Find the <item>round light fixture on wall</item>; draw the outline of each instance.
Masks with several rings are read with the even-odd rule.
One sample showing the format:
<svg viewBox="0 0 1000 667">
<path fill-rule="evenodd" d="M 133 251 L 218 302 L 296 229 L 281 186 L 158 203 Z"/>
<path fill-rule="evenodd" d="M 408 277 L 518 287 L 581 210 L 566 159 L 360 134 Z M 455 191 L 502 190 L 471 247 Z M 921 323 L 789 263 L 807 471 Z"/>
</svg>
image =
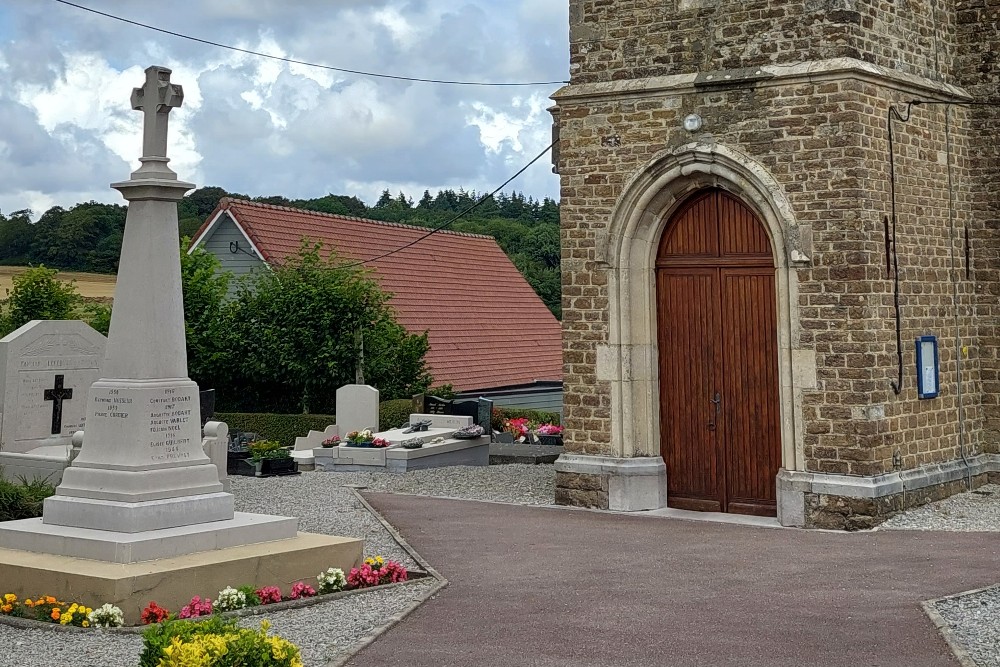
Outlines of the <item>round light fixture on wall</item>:
<svg viewBox="0 0 1000 667">
<path fill-rule="evenodd" d="M 690 132 L 695 132 L 701 129 L 703 125 L 703 121 L 700 115 L 696 114 L 690 114 L 684 118 L 683 123 L 684 129 Z"/>
</svg>

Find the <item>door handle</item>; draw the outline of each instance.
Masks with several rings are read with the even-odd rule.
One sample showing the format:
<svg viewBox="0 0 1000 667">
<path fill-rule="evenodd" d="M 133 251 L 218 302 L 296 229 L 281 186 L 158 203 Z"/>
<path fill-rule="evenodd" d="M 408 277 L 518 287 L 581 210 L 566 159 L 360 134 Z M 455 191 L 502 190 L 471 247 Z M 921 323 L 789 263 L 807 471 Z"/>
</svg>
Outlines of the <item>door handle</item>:
<svg viewBox="0 0 1000 667">
<path fill-rule="evenodd" d="M 711 418 L 707 428 L 711 431 L 715 431 L 717 427 L 717 420 L 719 415 L 721 402 L 721 397 L 719 392 L 715 392 L 714 397 L 710 402 L 714 404 L 712 411 Z"/>
</svg>

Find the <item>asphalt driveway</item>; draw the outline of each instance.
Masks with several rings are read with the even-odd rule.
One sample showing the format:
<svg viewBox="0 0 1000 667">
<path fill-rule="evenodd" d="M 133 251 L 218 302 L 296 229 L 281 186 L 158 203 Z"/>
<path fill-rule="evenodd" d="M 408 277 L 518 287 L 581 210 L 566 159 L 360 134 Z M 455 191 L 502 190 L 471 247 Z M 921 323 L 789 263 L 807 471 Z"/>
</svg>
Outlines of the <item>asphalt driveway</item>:
<svg viewBox="0 0 1000 667">
<path fill-rule="evenodd" d="M 482 665 L 579 666 L 865 666 L 932 667 L 958 664 L 920 608 L 919 601 L 995 583 L 1000 579 L 997 557 L 998 537 L 995 533 L 926 533 L 894 531 L 846 534 L 791 530 L 382 494 L 365 496 L 435 568 L 451 581 L 449 586 L 347 663 L 358 667 Z"/>
</svg>

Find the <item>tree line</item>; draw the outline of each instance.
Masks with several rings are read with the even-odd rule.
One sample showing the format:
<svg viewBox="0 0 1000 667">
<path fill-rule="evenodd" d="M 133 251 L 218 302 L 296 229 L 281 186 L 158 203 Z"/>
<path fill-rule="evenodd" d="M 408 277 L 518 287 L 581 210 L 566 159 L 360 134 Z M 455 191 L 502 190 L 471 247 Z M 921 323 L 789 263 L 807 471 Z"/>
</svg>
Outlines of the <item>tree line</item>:
<svg viewBox="0 0 1000 667">
<path fill-rule="evenodd" d="M 52 207 L 33 223 L 31 210 L 21 210 L 5 215 L 0 211 L 0 265 L 43 265 L 62 270 L 116 274 L 127 210 L 126 206 L 85 202 L 68 208 Z M 559 205 L 548 197 L 540 201 L 516 192 L 509 194 L 501 193 L 484 201 L 471 212 L 449 225 L 449 229 L 492 236 L 553 313 L 561 318 Z M 216 187 L 202 187 L 191 192 L 178 203 L 179 235 L 192 237 L 223 197 L 228 196 L 281 206 L 430 227 L 443 225 L 475 204 L 481 196 L 474 191 L 440 190 L 435 196 L 426 190 L 417 202 L 400 192 L 394 197 L 387 189 L 371 207 L 355 196 L 331 194 L 314 199 L 290 199 L 280 196 L 253 198 Z"/>
</svg>

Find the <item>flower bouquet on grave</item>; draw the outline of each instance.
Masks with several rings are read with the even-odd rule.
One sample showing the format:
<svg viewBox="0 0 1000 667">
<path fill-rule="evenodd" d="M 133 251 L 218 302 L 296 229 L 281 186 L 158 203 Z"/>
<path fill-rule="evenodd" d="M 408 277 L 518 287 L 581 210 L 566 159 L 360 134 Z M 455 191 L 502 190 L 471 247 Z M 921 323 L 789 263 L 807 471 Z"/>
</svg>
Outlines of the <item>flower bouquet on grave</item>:
<svg viewBox="0 0 1000 667">
<path fill-rule="evenodd" d="M 509 419 L 504 422 L 504 430 L 511 434 L 515 443 L 530 443 L 532 440 L 532 430 L 533 424 L 525 417 Z"/>
<path fill-rule="evenodd" d="M 346 435 L 342 444 L 349 447 L 364 447 L 369 448 L 373 446 L 374 434 L 370 429 L 365 429 L 363 430 L 350 432 Z"/>
<path fill-rule="evenodd" d="M 481 437 L 484 432 L 483 426 L 474 424 L 455 431 L 452 435 L 453 438 L 458 439 L 475 439 Z"/>
<path fill-rule="evenodd" d="M 423 439 L 418 437 L 419 438 L 413 438 L 406 440 L 401 443 L 401 447 L 404 449 L 418 449 L 423 447 Z"/>
<path fill-rule="evenodd" d="M 330 448 L 338 446 L 341 442 L 341 438 L 337 435 L 335 435 L 320 442 L 323 448 Z"/>
<path fill-rule="evenodd" d="M 375 437 L 372 439 L 371 446 L 374 448 L 386 448 L 390 446 L 392 442 L 383 438 Z"/>
<path fill-rule="evenodd" d="M 536 428 L 535 432 L 538 438 L 539 443 L 543 445 L 558 446 L 562 446 L 562 435 L 563 427 L 547 423 L 541 425 Z"/>
</svg>

